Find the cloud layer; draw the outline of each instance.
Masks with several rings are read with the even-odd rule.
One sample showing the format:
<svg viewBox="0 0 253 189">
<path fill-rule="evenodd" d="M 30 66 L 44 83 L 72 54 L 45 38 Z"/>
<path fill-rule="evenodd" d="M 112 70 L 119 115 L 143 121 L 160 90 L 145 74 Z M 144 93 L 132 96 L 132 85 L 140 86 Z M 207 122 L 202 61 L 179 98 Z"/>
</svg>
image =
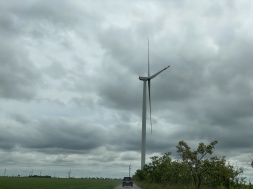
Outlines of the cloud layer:
<svg viewBox="0 0 253 189">
<path fill-rule="evenodd" d="M 172 152 L 176 159 L 175 147 L 179 140 L 184 140 L 194 147 L 200 142 L 210 142 L 217 139 L 216 155 L 226 155 L 228 160 L 245 168 L 245 174 L 250 175 L 252 171 L 248 164 L 252 151 L 253 97 L 252 61 L 253 39 L 251 21 L 253 16 L 250 1 L 214 1 L 206 2 L 198 0 L 194 1 L 137 1 L 133 2 L 117 1 L 57 1 L 44 2 L 27 0 L 22 2 L 10 1 L 0 4 L 0 105 L 0 163 L 3 171 L 6 167 L 9 175 L 28 175 L 32 169 L 36 172 L 43 170 L 44 174 L 48 174 L 65 177 L 71 168 L 73 176 L 81 177 L 88 176 L 121 177 L 128 174 L 128 165 L 132 164 L 132 175 L 140 166 L 142 89 L 144 84 L 137 77 L 147 75 L 147 35 L 150 41 L 150 69 L 152 75 L 170 64 L 170 68 L 152 80 L 151 90 L 153 135 L 150 134 L 150 126 L 147 121 L 147 163 L 151 155 Z"/>
</svg>

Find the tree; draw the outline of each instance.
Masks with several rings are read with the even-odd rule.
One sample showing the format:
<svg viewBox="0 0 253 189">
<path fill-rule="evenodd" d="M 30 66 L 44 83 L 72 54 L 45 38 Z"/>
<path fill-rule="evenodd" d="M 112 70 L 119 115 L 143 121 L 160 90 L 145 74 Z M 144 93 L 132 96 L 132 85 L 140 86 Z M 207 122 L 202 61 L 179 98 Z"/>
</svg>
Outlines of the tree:
<svg viewBox="0 0 253 189">
<path fill-rule="evenodd" d="M 170 157 L 171 153 L 169 152 L 167 153 L 165 153 L 162 157 L 154 156 L 149 159 L 153 160 L 147 165 L 146 165 L 144 169 L 147 171 L 149 178 L 150 182 L 159 183 L 165 183 L 169 181 L 170 176 L 170 172 L 167 171 L 169 170 L 171 163 L 171 159 Z"/>
<path fill-rule="evenodd" d="M 243 169 L 233 166 L 226 162 L 225 156 L 222 157 L 212 156 L 217 141 L 213 141 L 208 146 L 200 142 L 196 150 L 191 150 L 187 143 L 183 141 L 179 141 L 178 145 L 176 146 L 178 155 L 179 154 L 182 159 L 173 161 L 172 162 L 171 153 L 166 153 L 161 157 L 155 156 L 151 157 L 151 163 L 144 166 L 143 170 L 137 170 L 134 176 L 134 179 L 143 183 L 153 183 L 164 186 L 167 185 L 171 185 L 188 186 L 194 184 L 195 188 L 198 189 L 203 185 L 214 188 L 220 187 L 231 188 L 241 186 L 245 183 L 245 177 L 238 177 L 243 173 Z"/>
<path fill-rule="evenodd" d="M 210 155 L 213 153 L 214 147 L 217 143 L 217 141 L 214 141 L 209 144 L 210 145 L 205 145 L 205 144 L 201 142 L 196 150 L 191 151 L 191 149 L 186 142 L 182 141 L 179 141 L 178 145 L 176 146 L 177 150 L 177 153 L 181 156 L 183 163 L 185 163 L 187 165 L 188 169 L 188 173 L 192 176 L 195 188 L 198 189 L 199 189 L 205 176 L 206 176 L 207 170 L 204 165 L 205 165 L 203 159 L 205 156 L 209 154 Z"/>
</svg>

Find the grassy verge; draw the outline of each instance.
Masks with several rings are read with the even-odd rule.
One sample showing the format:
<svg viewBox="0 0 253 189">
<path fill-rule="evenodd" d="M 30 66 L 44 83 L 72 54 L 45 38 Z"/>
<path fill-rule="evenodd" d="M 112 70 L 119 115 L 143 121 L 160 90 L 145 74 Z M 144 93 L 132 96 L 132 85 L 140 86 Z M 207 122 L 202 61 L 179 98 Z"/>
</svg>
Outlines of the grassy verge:
<svg viewBox="0 0 253 189">
<path fill-rule="evenodd" d="M 149 183 L 135 183 L 142 188 L 149 189 L 194 189 L 194 188 L 190 186 L 176 185 L 170 185 L 166 184 L 166 185 L 161 184 Z"/>
<path fill-rule="evenodd" d="M 6 177 L 1 177 L 0 180 L 0 189 L 112 189 L 119 185 L 121 182 L 120 180 L 102 179 L 78 179 L 56 178 L 28 178 Z"/>
</svg>

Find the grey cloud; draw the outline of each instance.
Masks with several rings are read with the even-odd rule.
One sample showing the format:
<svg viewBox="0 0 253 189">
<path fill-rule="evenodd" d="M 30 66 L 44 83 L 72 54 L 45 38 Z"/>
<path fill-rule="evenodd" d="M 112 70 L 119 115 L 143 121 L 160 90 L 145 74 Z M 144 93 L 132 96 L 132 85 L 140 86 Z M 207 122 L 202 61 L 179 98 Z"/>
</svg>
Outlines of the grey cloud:
<svg viewBox="0 0 253 189">
<path fill-rule="evenodd" d="M 42 120 L 36 125 L 33 124 L 23 125 L 24 129 L 18 131 L 14 128 L 18 126 L 13 126 L 3 129 L 2 128 L 1 143 L 1 148 L 7 149 L 10 148 L 14 148 L 15 146 L 19 146 L 25 148 L 30 148 L 35 150 L 39 152 L 41 151 L 47 153 L 67 153 L 71 152 L 80 153 L 85 153 L 90 150 L 100 146 L 104 143 L 106 137 L 104 134 L 103 129 L 95 125 L 89 123 L 75 122 L 71 122 L 67 120 L 59 119 L 60 120 L 49 119 L 45 119 L 47 120 Z"/>
<path fill-rule="evenodd" d="M 48 75 L 54 79 L 57 79 L 62 78 L 67 75 L 67 73 L 66 69 L 62 66 L 60 62 L 54 62 L 52 63 L 51 64 L 51 65 L 45 68 L 44 69 L 44 73 Z"/>
<path fill-rule="evenodd" d="M 0 61 L 1 65 L 0 82 L 1 85 L 0 94 L 2 98 L 11 99 L 30 99 L 35 97 L 36 93 L 36 87 L 39 81 L 40 74 L 36 68 L 28 57 L 28 53 L 18 44 L 12 41 L 4 41 L 4 39 L 0 39 L 1 40 L 0 55 L 1 53 Z"/>
<path fill-rule="evenodd" d="M 59 5 L 59 2 L 55 1 L 50 2 L 49 5 L 47 2 L 46 4 L 39 1 L 34 1 L 32 2 L 24 2 L 22 3 L 12 2 L 6 6 L 3 5 L 3 7 L 7 8 L 11 11 L 12 15 L 14 15 L 22 19 L 27 22 L 30 22 L 30 24 L 36 24 L 38 23 L 32 21 L 42 20 L 41 24 L 45 24 L 47 23 L 42 21 L 49 21 L 54 24 L 59 24 L 58 26 L 69 24 L 70 27 L 73 23 L 76 23 L 78 17 L 76 17 L 77 9 L 78 7 L 75 6 L 67 1 L 62 1 Z M 75 11 L 68 11 L 72 8 L 75 8 Z M 61 9 L 61 11 L 58 10 Z"/>
<path fill-rule="evenodd" d="M 1 31 L 0 43 L 1 41 L 0 50 L 0 63 L 1 67 L 0 74 L 0 83 L 1 87 L 0 92 L 0 97 L 7 99 L 26 99 L 26 100 L 34 98 L 36 95 L 36 88 L 39 82 L 40 78 L 40 74 L 38 70 L 30 58 L 29 52 L 22 43 L 20 30 L 22 29 L 21 24 L 18 17 L 16 17 L 10 12 L 3 8 L 4 6 L 3 4 L 1 14 L 2 14 L 0 23 L 1 27 L 0 33 Z"/>
<path fill-rule="evenodd" d="M 38 129 L 37 134 L 38 136 L 34 138 L 36 141 L 27 141 L 24 145 L 25 147 L 34 148 L 51 148 L 72 149 L 77 150 L 77 149 L 85 151 L 100 146 L 103 142 L 104 138 L 102 129 L 96 126 L 95 127 L 88 124 L 79 122 L 75 123 L 71 123 L 67 121 L 61 120 L 47 120 L 41 122 Z"/>
<path fill-rule="evenodd" d="M 22 114 L 16 113 L 10 113 L 9 115 L 10 119 L 14 120 L 24 125 L 28 124 L 28 122 L 29 124 L 31 120 L 29 120 L 29 118 Z"/>
<path fill-rule="evenodd" d="M 251 150 L 252 103 L 252 37 L 247 15 L 251 11 L 244 3 L 234 1 L 226 2 L 214 1 L 206 3 L 199 1 L 197 7 L 195 3 L 183 1 L 136 2 L 135 4 L 119 2 L 102 3 L 98 1 L 73 2 L 67 1 L 46 3 L 39 1 L 17 3 L 11 0 L 9 3 L 1 3 L 0 30 L 1 35 L 0 56 L 1 69 L 0 74 L 0 98 L 8 101 L 1 109 L 1 124 L 0 143 L 1 153 L 9 153 L 10 161 L 14 160 L 14 152 L 28 152 L 43 157 L 39 162 L 28 158 L 24 154 L 18 155 L 37 164 L 47 164 L 42 160 L 45 156 L 50 159 L 48 165 L 75 165 L 83 159 L 98 169 L 97 173 L 102 171 L 101 161 L 112 167 L 124 167 L 130 160 L 138 167 L 141 144 L 141 116 L 143 83 L 137 77 L 147 75 L 147 35 L 150 40 L 150 69 L 152 74 L 166 66 L 171 65 L 169 69 L 151 81 L 151 90 L 153 134 L 150 134 L 150 125 L 147 119 L 147 154 L 171 152 L 176 156 L 175 147 L 179 140 L 185 140 L 193 145 L 218 139 L 217 154 L 237 158 L 239 153 L 247 157 Z M 24 99 L 28 100 L 37 99 L 22 106 L 17 102 Z M 86 170 L 92 170 L 88 165 Z M 119 169 L 117 173 L 125 172 Z M 9 164 L 13 163 L 4 159 Z"/>
<path fill-rule="evenodd" d="M 108 138 L 109 144 L 110 145 L 109 148 L 121 152 L 128 151 L 138 151 L 140 148 L 140 129 L 139 125 L 134 125 L 130 127 L 128 124 L 124 123 L 118 123 L 120 124 L 116 124 L 113 128 L 113 132 L 110 133 L 110 138 Z"/>
<path fill-rule="evenodd" d="M 0 24 L 1 28 L 0 30 L 2 37 L 10 37 L 14 38 L 16 37 L 15 35 L 19 34 L 19 30 L 20 26 L 18 22 L 16 17 L 8 12 L 9 11 L 3 11 L 5 10 L 1 9 L 0 18 Z"/>
<path fill-rule="evenodd" d="M 8 124 L 4 124 L 4 128 L 3 125 L 1 128 L 2 132 L 0 134 L 0 148 L 8 151 L 13 149 L 17 143 L 16 143 L 17 141 L 16 140 L 17 134 L 15 134 L 15 131 L 12 126 Z"/>
</svg>

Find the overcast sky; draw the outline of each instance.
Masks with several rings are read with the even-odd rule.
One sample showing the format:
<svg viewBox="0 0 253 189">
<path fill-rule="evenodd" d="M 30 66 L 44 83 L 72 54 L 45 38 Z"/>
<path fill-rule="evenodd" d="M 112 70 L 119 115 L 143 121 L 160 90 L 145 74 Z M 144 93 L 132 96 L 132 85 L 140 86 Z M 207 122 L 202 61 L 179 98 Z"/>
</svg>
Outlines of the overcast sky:
<svg viewBox="0 0 253 189">
<path fill-rule="evenodd" d="M 128 165 L 132 165 L 131 174 L 140 168 L 142 98 L 143 82 L 138 79 L 139 76 L 147 76 L 147 35 L 150 43 L 150 71 L 152 75 L 170 64 L 168 69 L 152 80 L 151 92 L 153 131 L 152 135 L 149 121 L 149 113 L 147 113 L 147 164 L 151 156 L 172 152 L 174 158 L 178 158 L 175 147 L 181 139 L 194 148 L 201 142 L 208 144 L 214 140 L 218 140 L 215 150 L 215 155 L 224 156 L 231 164 L 244 167 L 246 176 L 250 179 L 253 170 L 248 164 L 253 154 L 253 61 L 253 3 L 249 0 L 215 0 L 211 1 L 195 0 L 138 1 L 109 0 L 105 1 L 93 0 L 64 0 L 58 1 L 20 0 L 0 1 L 0 170 L 2 176 L 6 170 L 6 175 L 29 175 L 33 169 L 33 174 L 48 174 L 54 176 L 66 177 L 71 168 L 71 176 L 80 177 L 92 176 L 105 177 L 120 177 L 128 175 Z"/>
</svg>

